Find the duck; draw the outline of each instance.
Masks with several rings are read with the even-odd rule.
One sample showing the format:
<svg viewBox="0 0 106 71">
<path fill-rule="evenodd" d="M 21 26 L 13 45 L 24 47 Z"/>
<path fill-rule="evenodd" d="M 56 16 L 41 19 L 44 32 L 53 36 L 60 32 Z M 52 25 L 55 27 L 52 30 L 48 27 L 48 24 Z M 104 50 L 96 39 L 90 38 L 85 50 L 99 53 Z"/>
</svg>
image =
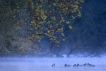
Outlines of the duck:
<svg viewBox="0 0 106 71">
<path fill-rule="evenodd" d="M 89 64 L 90 63 L 87 63 L 83 64 L 83 66 L 88 66 Z"/>
<path fill-rule="evenodd" d="M 89 63 L 85 63 L 85 64 L 82 65 L 85 66 L 95 67 L 96 66 Z"/>
<path fill-rule="evenodd" d="M 74 67 L 83 66 L 79 64 L 74 64 L 73 67 Z"/>
<path fill-rule="evenodd" d="M 71 65 L 66 64 L 63 66 L 68 67 Z"/>
<path fill-rule="evenodd" d="M 52 64 L 52 67 L 56 66 L 55 65 L 55 64 L 56 63 Z"/>
<path fill-rule="evenodd" d="M 86 63 L 86 65 L 90 65 L 90 63 Z"/>
<path fill-rule="evenodd" d="M 75 65 L 80 66 L 81 66 L 83 65 L 77 64 Z"/>
<path fill-rule="evenodd" d="M 95 67 L 95 65 L 89 64 L 89 66 L 94 67 Z"/>
<path fill-rule="evenodd" d="M 73 67 L 77 67 L 78 65 L 79 64 L 74 64 Z"/>
</svg>

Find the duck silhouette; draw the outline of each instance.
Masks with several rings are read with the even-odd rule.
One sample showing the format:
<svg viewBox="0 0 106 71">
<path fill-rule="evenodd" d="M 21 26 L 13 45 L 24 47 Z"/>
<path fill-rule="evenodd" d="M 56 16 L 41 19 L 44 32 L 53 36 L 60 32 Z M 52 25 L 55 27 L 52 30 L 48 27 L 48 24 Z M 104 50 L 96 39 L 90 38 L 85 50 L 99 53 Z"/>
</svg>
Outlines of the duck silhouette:
<svg viewBox="0 0 106 71">
<path fill-rule="evenodd" d="M 74 67 L 83 66 L 79 64 L 74 64 L 73 67 Z"/>
<path fill-rule="evenodd" d="M 95 65 L 89 64 L 90 67 L 95 67 Z"/>
<path fill-rule="evenodd" d="M 68 67 L 71 65 L 66 64 L 63 66 Z"/>
<path fill-rule="evenodd" d="M 85 64 L 82 65 L 85 66 L 95 67 L 96 66 L 89 63 L 85 63 Z"/>
<path fill-rule="evenodd" d="M 52 67 L 56 66 L 55 65 L 55 64 L 56 63 L 52 64 Z"/>
<path fill-rule="evenodd" d="M 85 64 L 82 65 L 85 66 L 89 65 L 89 63 L 85 63 Z"/>
<path fill-rule="evenodd" d="M 74 64 L 73 67 L 77 67 L 78 65 L 79 64 Z"/>
</svg>

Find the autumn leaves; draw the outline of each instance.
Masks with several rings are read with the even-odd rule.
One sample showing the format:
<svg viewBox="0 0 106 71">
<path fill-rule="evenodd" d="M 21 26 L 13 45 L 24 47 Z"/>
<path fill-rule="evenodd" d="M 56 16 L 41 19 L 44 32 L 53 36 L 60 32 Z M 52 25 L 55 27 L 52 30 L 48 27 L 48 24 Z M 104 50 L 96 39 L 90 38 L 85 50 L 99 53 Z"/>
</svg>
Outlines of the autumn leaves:
<svg viewBox="0 0 106 71">
<path fill-rule="evenodd" d="M 55 1 L 49 0 L 38 0 L 34 2 L 31 0 L 29 0 L 30 4 L 30 15 L 32 20 L 31 21 L 32 26 L 37 30 L 35 30 L 36 32 L 37 33 L 43 35 L 41 36 L 45 35 L 49 37 L 51 41 L 52 41 L 58 44 L 59 43 L 62 41 L 65 41 L 65 36 L 64 31 L 65 25 L 68 25 L 69 29 L 72 29 L 73 28 L 71 24 L 74 19 L 78 17 L 81 17 L 81 8 L 82 10 L 81 3 L 85 2 L 83 1 L 85 0 L 57 0 L 59 1 L 53 0 Z M 35 35 L 36 36 L 38 34 L 35 34 Z"/>
</svg>

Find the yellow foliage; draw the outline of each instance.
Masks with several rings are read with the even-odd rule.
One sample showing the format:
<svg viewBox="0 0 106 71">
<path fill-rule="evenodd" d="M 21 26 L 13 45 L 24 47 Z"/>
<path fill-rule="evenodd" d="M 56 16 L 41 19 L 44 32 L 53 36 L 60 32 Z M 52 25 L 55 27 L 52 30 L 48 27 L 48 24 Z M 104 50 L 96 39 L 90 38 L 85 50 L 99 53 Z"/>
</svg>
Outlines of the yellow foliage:
<svg viewBox="0 0 106 71">
<path fill-rule="evenodd" d="M 79 11 L 78 16 L 79 17 L 81 17 L 81 13 Z"/>
<path fill-rule="evenodd" d="M 69 26 L 69 29 L 72 29 L 72 26 Z"/>
<path fill-rule="evenodd" d="M 47 19 L 47 16 L 46 15 L 42 15 L 42 19 L 45 20 Z"/>
<path fill-rule="evenodd" d="M 44 22 L 42 21 L 40 21 L 39 24 L 44 24 Z"/>
<path fill-rule="evenodd" d="M 43 31 L 42 32 L 42 33 L 39 34 L 44 34 L 50 38 L 50 40 L 58 44 L 62 41 L 65 41 L 65 38 L 62 38 L 66 36 L 65 35 L 63 31 L 64 27 L 65 29 L 65 24 L 66 24 L 70 26 L 68 26 L 70 30 L 74 28 L 71 26 L 70 25 L 72 22 L 72 21 L 78 17 L 81 17 L 81 12 L 80 12 L 82 8 L 80 4 L 84 2 L 84 0 L 72 0 L 66 1 L 68 0 L 61 0 L 64 2 L 60 2 L 60 0 L 58 1 L 44 0 L 44 2 L 43 4 L 43 0 L 39 0 L 39 1 L 37 0 L 35 5 L 33 11 L 34 9 L 34 13 L 35 15 L 32 14 L 32 18 L 34 19 L 34 18 L 36 19 L 31 21 L 32 26 L 34 23 L 34 25 L 36 29 L 37 30 L 41 30 L 37 32 Z M 73 14 L 69 16 L 71 17 L 68 19 L 67 15 L 68 16 L 70 14 Z M 36 36 L 38 34 L 34 35 Z M 35 37 L 37 38 L 39 36 Z M 33 1 L 31 0 L 32 3 Z M 47 2 L 49 3 L 46 3 Z M 32 4 L 34 5 L 33 3 Z"/>
<path fill-rule="evenodd" d="M 32 19 L 31 24 L 35 24 L 36 23 L 34 19 L 33 21 Z"/>
<path fill-rule="evenodd" d="M 56 6 L 56 3 L 53 3 L 54 6 Z"/>
<path fill-rule="evenodd" d="M 66 24 L 70 24 L 70 22 L 68 21 L 66 21 Z"/>
</svg>

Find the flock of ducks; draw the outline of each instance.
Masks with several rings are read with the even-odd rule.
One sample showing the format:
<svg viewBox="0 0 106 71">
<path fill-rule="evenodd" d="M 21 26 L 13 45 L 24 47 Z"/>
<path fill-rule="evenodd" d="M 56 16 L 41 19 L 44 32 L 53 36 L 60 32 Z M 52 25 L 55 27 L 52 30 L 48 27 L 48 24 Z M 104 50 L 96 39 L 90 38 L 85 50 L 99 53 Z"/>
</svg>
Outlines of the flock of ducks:
<svg viewBox="0 0 106 71">
<path fill-rule="evenodd" d="M 83 66 L 86 67 L 84 66 L 91 67 L 95 67 L 95 65 L 88 63 L 86 63 L 82 65 L 78 64 L 74 64 L 73 67 L 78 67 Z M 65 63 L 64 67 L 70 67 L 72 65 L 66 64 Z M 56 66 L 55 65 L 55 64 L 56 63 L 52 64 L 52 67 Z"/>
<path fill-rule="evenodd" d="M 78 64 L 74 64 L 73 67 L 84 66 L 95 67 L 95 65 L 88 63 L 86 63 L 82 65 Z"/>
</svg>

